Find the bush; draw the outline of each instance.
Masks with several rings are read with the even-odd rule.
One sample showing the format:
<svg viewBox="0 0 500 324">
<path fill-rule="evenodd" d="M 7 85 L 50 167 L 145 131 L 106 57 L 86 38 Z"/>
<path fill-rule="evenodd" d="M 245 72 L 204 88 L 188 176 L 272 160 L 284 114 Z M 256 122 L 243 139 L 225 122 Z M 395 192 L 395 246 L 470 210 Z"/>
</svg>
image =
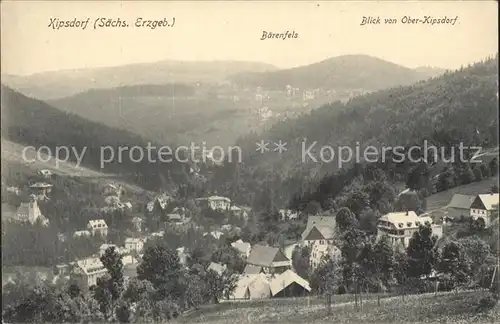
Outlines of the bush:
<svg viewBox="0 0 500 324">
<path fill-rule="evenodd" d="M 494 307 L 495 307 L 498 302 L 499 296 L 498 294 L 491 294 L 481 299 L 477 308 L 477 312 L 487 312 L 493 308 Z"/>
</svg>

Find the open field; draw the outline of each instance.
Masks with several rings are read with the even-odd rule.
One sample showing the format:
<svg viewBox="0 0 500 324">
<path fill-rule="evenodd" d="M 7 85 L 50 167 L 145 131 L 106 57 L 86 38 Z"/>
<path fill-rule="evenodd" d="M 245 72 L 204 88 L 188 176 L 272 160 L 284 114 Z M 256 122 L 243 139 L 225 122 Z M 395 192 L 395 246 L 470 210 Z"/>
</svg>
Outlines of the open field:
<svg viewBox="0 0 500 324">
<path fill-rule="evenodd" d="M 327 316 L 325 305 L 317 298 L 311 299 L 309 306 L 306 298 L 302 298 L 283 300 L 278 299 L 241 303 L 225 303 L 203 308 L 185 315 L 177 319 L 176 323 L 210 323 L 214 324 L 239 323 L 312 323 L 316 324 L 325 323 L 479 323 L 492 323 L 500 321 L 500 308 L 498 304 L 492 308 L 481 311 L 477 308 L 481 299 L 489 294 L 488 292 L 473 291 L 471 292 L 447 293 L 415 295 L 407 296 L 403 300 L 401 296 L 381 299 L 381 306 L 377 305 L 376 297 L 368 298 L 364 296 L 362 309 L 356 309 L 351 296 L 336 296 L 331 315 Z"/>
<path fill-rule="evenodd" d="M 494 184 L 498 184 L 498 176 L 496 176 L 491 178 L 483 180 L 479 182 L 475 182 L 465 185 L 457 187 L 431 195 L 427 199 L 427 210 L 430 211 L 437 209 L 443 208 L 447 206 L 454 194 L 458 193 L 460 194 L 473 195 L 483 193 L 489 193 L 491 188 Z"/>
</svg>

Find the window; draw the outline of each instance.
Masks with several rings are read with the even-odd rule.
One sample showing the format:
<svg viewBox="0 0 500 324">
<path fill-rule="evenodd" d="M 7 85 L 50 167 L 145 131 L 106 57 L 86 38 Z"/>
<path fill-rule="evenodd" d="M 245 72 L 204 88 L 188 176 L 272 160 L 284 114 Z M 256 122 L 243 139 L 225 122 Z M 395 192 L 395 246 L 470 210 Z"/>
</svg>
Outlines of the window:
<svg viewBox="0 0 500 324">
<path fill-rule="evenodd" d="M 401 229 L 404 225 L 403 223 L 399 223 L 398 225 Z"/>
<path fill-rule="evenodd" d="M 412 222 L 407 222 L 407 226 L 410 227 L 412 227 Z"/>
</svg>

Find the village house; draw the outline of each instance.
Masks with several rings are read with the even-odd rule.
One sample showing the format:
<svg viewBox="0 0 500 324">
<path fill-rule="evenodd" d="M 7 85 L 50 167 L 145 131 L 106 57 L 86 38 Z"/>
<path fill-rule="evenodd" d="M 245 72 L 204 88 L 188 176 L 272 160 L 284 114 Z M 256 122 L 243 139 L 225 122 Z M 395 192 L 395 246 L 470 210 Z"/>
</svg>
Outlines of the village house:
<svg viewBox="0 0 500 324">
<path fill-rule="evenodd" d="M 240 239 L 236 241 L 231 243 L 231 246 L 239 252 L 241 256 L 242 257 L 246 259 L 250 254 L 251 248 L 251 244 L 247 242 L 245 242 Z"/>
<path fill-rule="evenodd" d="M 297 219 L 299 214 L 289 209 L 281 209 L 277 212 L 279 212 L 281 220 L 283 221 Z"/>
<path fill-rule="evenodd" d="M 291 260 L 285 256 L 283 252 L 278 248 L 260 245 L 255 245 L 251 250 L 246 262 L 247 264 L 244 271 L 245 274 L 271 273 L 279 274 L 291 268 Z"/>
<path fill-rule="evenodd" d="M 70 276 L 71 280 L 77 283 L 80 288 L 87 289 L 97 284 L 97 279 L 103 276 L 108 272 L 102 263 L 99 258 L 87 258 L 82 260 L 77 261 L 72 270 Z"/>
<path fill-rule="evenodd" d="M 315 241 L 319 241 L 320 244 L 326 245 L 333 244 L 333 240 L 335 235 L 335 229 L 336 225 L 335 216 L 309 216 L 306 228 L 302 234 L 302 238 L 303 244 L 311 246 Z"/>
<path fill-rule="evenodd" d="M 253 300 L 286 297 L 295 297 L 304 296 L 311 292 L 311 288 L 308 282 L 291 270 L 287 270 L 284 272 L 277 275 L 260 273 L 258 274 L 246 274 L 239 276 L 235 289 L 229 297 L 230 300 Z"/>
<path fill-rule="evenodd" d="M 220 276 L 226 270 L 227 266 L 219 263 L 211 262 L 207 268 L 207 271 L 211 270 L 218 274 Z"/>
<path fill-rule="evenodd" d="M 79 231 L 75 231 L 73 235 L 74 239 L 76 237 L 90 237 L 92 235 L 90 231 L 86 230 L 81 230 Z"/>
<path fill-rule="evenodd" d="M 30 195 L 28 199 L 30 201 L 21 203 L 17 210 L 15 219 L 22 222 L 27 221 L 34 225 L 39 220 L 43 225 L 48 226 L 49 222 L 47 218 L 43 216 L 38 206 L 37 200 L 34 195 Z"/>
<path fill-rule="evenodd" d="M 107 236 L 108 232 L 108 227 L 106 223 L 103 219 L 99 219 L 95 220 L 91 220 L 88 222 L 87 229 L 92 233 L 90 234 L 94 235 L 98 234 L 102 236 Z"/>
<path fill-rule="evenodd" d="M 182 223 L 184 221 L 184 217 L 181 214 L 177 213 L 170 213 L 166 215 L 168 222 L 177 223 Z"/>
<path fill-rule="evenodd" d="M 321 264 L 323 257 L 328 255 L 333 259 L 337 259 L 341 257 L 341 252 L 339 248 L 331 244 L 321 244 L 320 241 L 314 241 L 310 247 L 311 249 L 309 261 L 310 268 L 314 270 Z"/>
<path fill-rule="evenodd" d="M 454 194 L 450 202 L 447 207 L 448 217 L 457 220 L 465 218 L 470 216 L 470 209 L 473 202 L 476 196 L 472 195 Z"/>
<path fill-rule="evenodd" d="M 145 243 L 143 239 L 139 238 L 126 238 L 125 241 L 125 249 L 126 249 L 131 252 L 138 252 L 142 251 L 143 248 Z"/>
<path fill-rule="evenodd" d="M 225 235 L 224 234 L 223 232 L 215 230 L 216 231 L 209 232 L 209 233 L 207 232 L 203 234 L 203 237 L 211 236 L 212 237 L 216 240 L 219 240 L 221 236 Z"/>
<path fill-rule="evenodd" d="M 236 287 L 229 297 L 229 299 L 236 300 L 245 300 L 252 299 L 250 300 L 266 299 L 270 298 L 271 294 L 270 283 L 267 276 L 262 273 L 258 273 L 260 274 L 244 275 L 240 276 L 236 284 Z"/>
<path fill-rule="evenodd" d="M 135 216 L 134 218 L 133 216 L 132 223 L 134 227 L 134 230 L 138 232 L 141 232 L 142 230 L 143 219 L 137 216 Z"/>
<path fill-rule="evenodd" d="M 168 205 L 172 200 L 172 198 L 166 194 L 164 193 L 157 196 L 152 200 L 147 203 L 147 210 L 151 213 L 154 209 L 155 204 L 159 203 L 158 204 L 162 210 L 166 209 Z"/>
<path fill-rule="evenodd" d="M 404 248 L 408 247 L 410 239 L 414 236 L 412 235 L 419 230 L 419 226 L 428 224 L 431 225 L 433 235 L 440 237 L 442 236 L 442 226 L 434 223 L 431 217 L 425 216 L 420 217 L 416 215 L 416 213 L 412 211 L 408 211 L 404 212 L 395 212 L 389 213 L 380 217 L 377 227 L 377 239 L 386 234 L 393 245 L 401 244 Z"/>
<path fill-rule="evenodd" d="M 499 194 L 497 193 L 492 193 L 488 194 L 483 194 L 477 195 L 470 207 L 470 216 L 475 220 L 480 220 L 484 223 L 485 227 L 489 227 L 492 221 L 492 216 L 496 213 L 498 218 Z"/>
<path fill-rule="evenodd" d="M 186 251 L 185 247 L 180 247 L 176 249 L 179 259 L 179 263 L 184 266 L 187 265 L 187 261 L 188 255 Z"/>
<path fill-rule="evenodd" d="M 198 198 L 197 201 L 206 203 L 207 206 L 213 210 L 224 211 L 229 210 L 231 204 L 231 200 L 230 199 L 226 197 L 216 196 L 210 196 L 212 197 L 204 198 Z"/>
<path fill-rule="evenodd" d="M 49 170 L 45 169 L 42 169 L 37 171 L 37 174 L 47 179 L 51 178 L 53 174 L 53 172 Z"/>
<path fill-rule="evenodd" d="M 286 270 L 286 271 L 275 277 L 270 280 L 270 289 L 272 298 L 287 297 L 300 297 L 305 296 L 312 291 L 310 286 L 308 281 L 307 281 L 291 270 Z"/>
<path fill-rule="evenodd" d="M 37 196 L 37 198 L 41 200 L 45 200 L 49 198 L 47 196 L 51 191 L 53 186 L 50 184 L 42 182 L 38 182 L 31 185 L 30 186 L 30 191 Z"/>
<path fill-rule="evenodd" d="M 234 205 L 230 207 L 230 210 L 233 216 L 244 219 L 247 219 L 248 217 L 248 212 L 244 209 L 235 205 Z"/>
</svg>

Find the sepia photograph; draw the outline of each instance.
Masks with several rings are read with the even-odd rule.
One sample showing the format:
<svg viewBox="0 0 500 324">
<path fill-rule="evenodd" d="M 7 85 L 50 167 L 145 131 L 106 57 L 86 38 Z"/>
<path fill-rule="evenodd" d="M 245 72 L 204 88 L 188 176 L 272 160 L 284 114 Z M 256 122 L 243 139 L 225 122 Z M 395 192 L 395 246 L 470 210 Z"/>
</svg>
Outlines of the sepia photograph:
<svg viewBox="0 0 500 324">
<path fill-rule="evenodd" d="M 500 323 L 499 124 L 498 1 L 200 1 L 53 1 L 3 0 L 1 6 L 1 185 L 2 323 L 138 323 L 207 324 Z"/>
</svg>

